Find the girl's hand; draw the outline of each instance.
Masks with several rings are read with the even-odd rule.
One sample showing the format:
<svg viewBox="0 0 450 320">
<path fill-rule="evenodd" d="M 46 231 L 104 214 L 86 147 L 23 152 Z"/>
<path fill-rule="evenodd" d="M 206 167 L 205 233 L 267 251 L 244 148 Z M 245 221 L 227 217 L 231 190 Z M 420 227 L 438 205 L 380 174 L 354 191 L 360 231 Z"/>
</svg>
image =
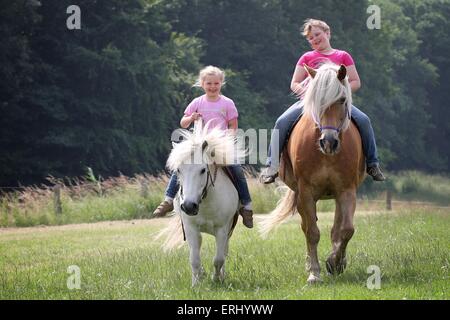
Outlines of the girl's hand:
<svg viewBox="0 0 450 320">
<path fill-rule="evenodd" d="M 191 114 L 191 121 L 194 121 L 199 119 L 200 117 L 201 119 L 201 114 L 196 112 L 195 112 Z"/>
</svg>

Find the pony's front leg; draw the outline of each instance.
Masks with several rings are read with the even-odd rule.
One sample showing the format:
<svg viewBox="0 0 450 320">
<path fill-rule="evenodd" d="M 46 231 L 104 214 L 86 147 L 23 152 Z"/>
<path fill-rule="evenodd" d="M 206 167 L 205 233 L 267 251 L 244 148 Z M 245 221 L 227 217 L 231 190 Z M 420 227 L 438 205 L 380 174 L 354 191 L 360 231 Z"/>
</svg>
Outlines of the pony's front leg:
<svg viewBox="0 0 450 320">
<path fill-rule="evenodd" d="M 343 272 L 346 266 L 346 249 L 347 245 L 354 233 L 353 218 L 356 206 L 356 190 L 350 190 L 340 194 L 336 199 L 336 207 L 334 223 L 331 232 L 331 237 L 333 248 L 332 252 L 326 262 L 327 271 L 331 274 L 339 274 Z"/>
<path fill-rule="evenodd" d="M 222 282 L 225 277 L 225 261 L 228 249 L 228 244 L 229 240 L 227 228 L 222 228 L 217 231 L 215 236 L 216 240 L 216 254 L 214 258 L 213 262 L 215 269 L 215 271 L 212 277 L 213 281 L 218 281 Z"/>
<path fill-rule="evenodd" d="M 192 272 L 192 287 L 196 286 L 200 281 L 203 275 L 204 271 L 201 264 L 200 254 L 200 250 L 202 241 L 201 233 L 193 228 L 186 228 L 186 236 L 190 249 L 190 261 Z"/>
<path fill-rule="evenodd" d="M 301 227 L 305 234 L 307 247 L 307 261 L 306 268 L 309 273 L 307 281 L 310 285 L 321 281 L 320 274 L 320 266 L 317 252 L 317 248 L 320 238 L 320 233 L 316 219 L 316 204 L 312 196 L 304 191 L 300 193 L 300 200 L 297 208 L 301 215 Z"/>
</svg>

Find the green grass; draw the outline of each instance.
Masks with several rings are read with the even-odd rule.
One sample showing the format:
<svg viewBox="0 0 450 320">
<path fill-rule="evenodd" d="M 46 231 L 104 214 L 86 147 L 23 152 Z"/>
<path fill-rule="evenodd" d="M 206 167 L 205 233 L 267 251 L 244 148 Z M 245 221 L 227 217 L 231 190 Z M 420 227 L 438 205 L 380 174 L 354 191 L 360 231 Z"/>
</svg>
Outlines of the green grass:
<svg viewBox="0 0 450 320">
<path fill-rule="evenodd" d="M 266 240 L 262 240 L 254 229 L 245 229 L 240 221 L 231 239 L 230 252 L 227 262 L 227 277 L 223 284 L 214 283 L 207 277 L 199 287 L 192 289 L 187 246 L 171 253 L 163 253 L 160 247 L 160 241 L 154 241 L 151 236 L 166 224 L 168 219 L 141 220 L 54 227 L 0 229 L 0 299 L 449 299 L 450 223 L 448 210 L 416 210 L 370 213 L 357 211 L 355 220 L 356 232 L 348 246 L 348 266 L 345 273 L 335 278 L 325 275 L 324 262 L 330 250 L 329 235 L 333 217 L 332 213 L 319 213 L 319 224 L 321 231 L 319 254 L 322 270 L 323 283 L 317 286 L 306 286 L 307 273 L 304 268 L 305 258 L 305 240 L 299 226 L 299 218 L 295 218 L 282 225 Z M 212 261 L 214 250 L 214 238 L 205 234 L 202 249 L 203 265 L 209 275 L 212 271 Z M 381 290 L 369 290 L 366 286 L 367 278 L 371 275 L 366 272 L 369 265 L 378 265 L 382 271 Z M 81 289 L 69 290 L 66 285 L 69 275 L 66 270 L 72 264 L 81 268 Z"/>
</svg>

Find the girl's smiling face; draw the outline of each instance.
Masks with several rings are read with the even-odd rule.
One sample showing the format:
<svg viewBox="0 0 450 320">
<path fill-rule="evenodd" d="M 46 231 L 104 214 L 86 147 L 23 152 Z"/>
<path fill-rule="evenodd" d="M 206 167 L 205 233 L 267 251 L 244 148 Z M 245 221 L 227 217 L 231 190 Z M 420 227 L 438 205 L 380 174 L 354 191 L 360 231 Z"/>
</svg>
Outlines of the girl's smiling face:
<svg viewBox="0 0 450 320">
<path fill-rule="evenodd" d="M 322 29 L 318 27 L 313 26 L 310 31 L 306 38 L 313 49 L 318 51 L 322 51 L 330 48 L 330 35 L 329 31 L 326 32 Z"/>
<path fill-rule="evenodd" d="M 202 87 L 206 94 L 208 99 L 211 100 L 217 100 L 219 96 L 221 91 L 222 81 L 220 77 L 215 75 L 208 75 L 206 76 L 205 76 L 202 82 Z"/>
</svg>

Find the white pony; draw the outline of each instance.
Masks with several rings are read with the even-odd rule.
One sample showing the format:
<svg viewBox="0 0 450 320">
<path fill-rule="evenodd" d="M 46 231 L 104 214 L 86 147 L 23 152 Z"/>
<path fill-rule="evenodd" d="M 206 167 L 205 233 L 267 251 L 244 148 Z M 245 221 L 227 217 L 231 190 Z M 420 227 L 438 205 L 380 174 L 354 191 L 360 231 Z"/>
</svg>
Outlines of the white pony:
<svg viewBox="0 0 450 320">
<path fill-rule="evenodd" d="M 225 260 L 228 251 L 229 239 L 238 218 L 239 200 L 237 191 L 232 182 L 221 167 L 238 163 L 245 157 L 245 151 L 239 145 L 235 136 L 218 129 L 208 130 L 207 125 L 203 130 L 197 121 L 193 133 L 186 130 L 179 130 L 180 135 L 184 138 L 182 142 L 174 145 L 167 162 L 168 169 L 176 172 L 180 183 L 180 189 L 174 201 L 175 216 L 167 228 L 163 230 L 157 237 L 165 236 L 164 249 L 169 250 L 183 245 L 183 235 L 187 241 L 190 249 L 190 261 L 192 269 L 192 286 L 197 285 L 204 273 L 200 257 L 200 252 L 202 237 L 202 232 L 214 235 L 216 240 L 216 254 L 213 261 L 215 271 L 212 278 L 216 281 L 223 281 L 225 274 Z"/>
</svg>

